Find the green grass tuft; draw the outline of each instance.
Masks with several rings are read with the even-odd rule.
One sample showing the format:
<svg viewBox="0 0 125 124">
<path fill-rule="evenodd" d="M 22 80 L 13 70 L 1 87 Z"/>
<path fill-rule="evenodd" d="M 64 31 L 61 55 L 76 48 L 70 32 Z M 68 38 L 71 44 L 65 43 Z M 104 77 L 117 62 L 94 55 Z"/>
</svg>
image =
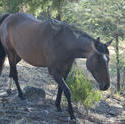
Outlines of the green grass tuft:
<svg viewBox="0 0 125 124">
<path fill-rule="evenodd" d="M 66 81 L 67 81 L 67 83 L 70 88 L 72 93 L 72 97 L 73 101 L 78 102 L 79 102 L 85 106 L 87 108 L 91 108 L 94 104 L 94 103 L 99 101 L 101 98 L 101 91 L 97 90 L 97 91 L 94 90 L 91 82 L 83 73 L 82 71 L 77 69 L 73 69 L 69 74 Z"/>
</svg>

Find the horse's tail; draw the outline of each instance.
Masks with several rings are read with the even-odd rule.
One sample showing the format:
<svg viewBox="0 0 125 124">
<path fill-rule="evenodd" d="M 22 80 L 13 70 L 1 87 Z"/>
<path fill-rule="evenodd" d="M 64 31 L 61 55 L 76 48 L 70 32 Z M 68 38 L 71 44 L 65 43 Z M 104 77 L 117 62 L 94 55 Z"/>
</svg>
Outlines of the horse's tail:
<svg viewBox="0 0 125 124">
<path fill-rule="evenodd" d="M 3 67 L 6 55 L 6 53 L 3 46 L 1 42 L 0 43 L 0 76 L 3 68 Z"/>
<path fill-rule="evenodd" d="M 1 42 L 1 38 L 0 41 L 0 76 L 3 68 L 3 67 L 6 55 L 6 53 L 3 46 Z M 9 16 L 11 14 L 7 13 L 1 16 L 0 17 L 0 25 L 1 25 L 5 18 Z"/>
<path fill-rule="evenodd" d="M 1 25 L 5 18 L 9 16 L 10 14 L 11 13 L 6 13 L 0 16 L 0 25 Z"/>
</svg>

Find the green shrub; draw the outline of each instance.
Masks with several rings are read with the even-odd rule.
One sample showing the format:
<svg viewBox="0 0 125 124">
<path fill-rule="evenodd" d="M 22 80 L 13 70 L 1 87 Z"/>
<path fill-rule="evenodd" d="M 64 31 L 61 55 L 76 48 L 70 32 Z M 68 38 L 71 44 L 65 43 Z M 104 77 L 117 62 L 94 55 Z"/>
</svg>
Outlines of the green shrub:
<svg viewBox="0 0 125 124">
<path fill-rule="evenodd" d="M 73 101 L 79 102 L 85 106 L 87 108 L 91 108 L 94 104 L 94 103 L 99 101 L 101 97 L 101 91 L 97 90 L 97 91 L 94 90 L 91 82 L 83 73 L 82 71 L 77 69 L 73 69 L 69 74 L 66 81 L 67 81 L 67 83 L 70 88 L 72 93 L 72 97 Z"/>
</svg>

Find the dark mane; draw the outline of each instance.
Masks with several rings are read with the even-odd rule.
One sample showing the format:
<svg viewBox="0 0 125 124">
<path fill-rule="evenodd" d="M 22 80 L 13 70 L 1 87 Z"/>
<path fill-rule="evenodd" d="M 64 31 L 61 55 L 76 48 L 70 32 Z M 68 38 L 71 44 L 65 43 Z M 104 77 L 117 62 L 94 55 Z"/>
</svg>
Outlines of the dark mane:
<svg viewBox="0 0 125 124">
<path fill-rule="evenodd" d="M 56 28 L 54 29 L 62 28 L 66 28 L 72 32 L 73 34 L 77 35 L 78 38 L 82 37 L 86 37 L 86 38 L 91 40 L 89 41 L 98 42 L 97 46 L 95 43 L 95 45 L 96 49 L 101 53 L 105 54 L 109 54 L 109 51 L 106 45 L 103 43 L 99 41 L 97 41 L 85 32 L 83 31 L 82 31 L 73 25 L 69 24 L 65 22 L 56 20 L 56 19 L 49 18 L 45 21 L 47 21 L 52 25 L 50 26 L 54 26 Z"/>
</svg>

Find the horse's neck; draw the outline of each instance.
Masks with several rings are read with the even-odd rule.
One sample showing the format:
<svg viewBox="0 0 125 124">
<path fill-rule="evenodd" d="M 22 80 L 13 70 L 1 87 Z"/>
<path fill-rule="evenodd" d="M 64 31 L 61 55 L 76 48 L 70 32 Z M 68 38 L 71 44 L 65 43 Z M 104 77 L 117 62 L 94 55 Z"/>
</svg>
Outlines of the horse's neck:
<svg viewBox="0 0 125 124">
<path fill-rule="evenodd" d="M 76 59 L 77 58 L 87 58 L 92 55 L 92 54 L 96 52 L 96 50 L 93 42 L 89 42 L 88 40 L 88 42 L 84 42 L 80 41 L 79 43 L 76 43 L 76 49 L 74 53 Z"/>
</svg>

